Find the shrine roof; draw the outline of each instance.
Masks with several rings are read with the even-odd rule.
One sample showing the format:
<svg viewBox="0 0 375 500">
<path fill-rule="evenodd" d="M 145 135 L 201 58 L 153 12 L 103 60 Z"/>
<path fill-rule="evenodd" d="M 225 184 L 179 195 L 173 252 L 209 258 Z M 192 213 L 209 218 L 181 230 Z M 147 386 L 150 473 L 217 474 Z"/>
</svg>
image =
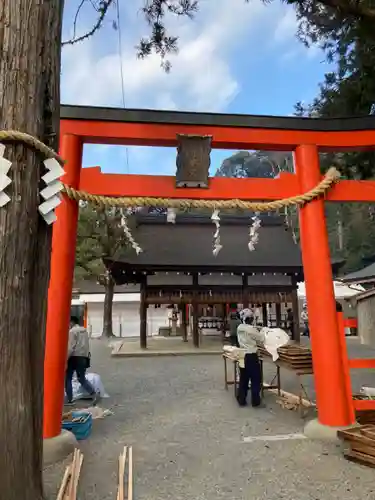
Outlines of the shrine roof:
<svg viewBox="0 0 375 500">
<path fill-rule="evenodd" d="M 259 230 L 259 241 L 254 252 L 250 252 L 248 248 L 249 238 L 249 227 L 252 223 L 250 215 L 221 215 L 221 222 L 220 235 L 223 248 L 216 257 L 212 254 L 215 226 L 208 215 L 184 214 L 177 214 L 176 224 L 168 223 L 165 215 L 138 215 L 136 228 L 132 232 L 134 238 L 143 251 L 137 256 L 133 249 L 122 250 L 115 262 L 124 268 L 155 271 L 165 269 L 184 270 L 200 270 L 209 269 L 218 271 L 249 272 L 262 271 L 262 272 L 279 270 L 296 273 L 302 272 L 302 263 L 299 245 L 294 243 L 292 233 L 285 224 L 282 217 L 274 215 L 261 215 L 262 224 Z M 112 260 L 105 263 L 115 265 Z"/>
<path fill-rule="evenodd" d="M 76 294 L 101 294 L 105 291 L 104 287 L 105 286 L 94 280 L 86 279 L 88 280 L 83 280 L 73 283 L 73 292 Z M 115 293 L 119 293 L 123 294 L 128 293 L 139 293 L 139 286 L 135 285 L 124 284 L 122 285 L 116 285 L 115 289 Z"/>
<path fill-rule="evenodd" d="M 357 283 L 374 282 L 375 280 L 375 263 L 373 263 L 361 269 L 346 275 L 342 278 L 340 279 L 344 282 Z"/>
</svg>

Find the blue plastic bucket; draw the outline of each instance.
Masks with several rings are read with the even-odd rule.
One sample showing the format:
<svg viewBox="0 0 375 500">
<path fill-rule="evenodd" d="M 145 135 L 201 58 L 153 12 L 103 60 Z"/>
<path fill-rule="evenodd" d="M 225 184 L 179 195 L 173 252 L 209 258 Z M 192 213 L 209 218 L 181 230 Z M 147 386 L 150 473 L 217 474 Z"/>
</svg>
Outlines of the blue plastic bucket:
<svg viewBox="0 0 375 500">
<path fill-rule="evenodd" d="M 90 435 L 92 430 L 92 417 L 91 413 L 83 411 L 74 411 L 70 413 L 71 419 L 63 420 L 62 425 L 62 429 L 67 430 L 73 433 L 77 440 L 83 440 L 87 439 Z M 76 419 L 81 419 L 78 421 L 73 421 Z"/>
</svg>

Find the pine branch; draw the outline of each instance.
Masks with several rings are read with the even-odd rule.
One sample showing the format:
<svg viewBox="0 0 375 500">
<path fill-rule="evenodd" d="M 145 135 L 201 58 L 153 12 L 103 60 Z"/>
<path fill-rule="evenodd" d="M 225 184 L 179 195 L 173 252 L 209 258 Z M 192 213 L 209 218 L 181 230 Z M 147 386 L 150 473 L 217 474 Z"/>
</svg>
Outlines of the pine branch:
<svg viewBox="0 0 375 500">
<path fill-rule="evenodd" d="M 317 0 L 317 2 L 323 5 L 334 9 L 343 15 L 361 19 L 366 19 L 371 21 L 375 21 L 375 9 L 370 8 L 364 5 L 363 2 L 358 1 L 346 0 Z"/>
</svg>

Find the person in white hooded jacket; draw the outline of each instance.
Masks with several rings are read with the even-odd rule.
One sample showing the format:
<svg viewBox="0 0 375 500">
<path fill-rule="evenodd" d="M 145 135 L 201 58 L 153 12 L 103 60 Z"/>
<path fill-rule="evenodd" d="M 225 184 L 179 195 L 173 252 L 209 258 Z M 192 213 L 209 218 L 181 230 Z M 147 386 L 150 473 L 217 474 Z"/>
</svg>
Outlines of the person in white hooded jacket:
<svg viewBox="0 0 375 500">
<path fill-rule="evenodd" d="M 74 373 L 76 372 L 78 381 L 88 394 L 92 397 L 94 406 L 100 397 L 86 377 L 86 371 L 90 364 L 90 357 L 89 336 L 86 328 L 79 325 L 79 320 L 75 317 L 71 317 L 70 324 L 67 366 L 65 380 L 65 390 L 67 398 L 67 404 L 73 404 L 73 392 L 72 381 Z"/>
<path fill-rule="evenodd" d="M 253 318 L 251 311 L 247 312 L 243 313 L 243 322 L 237 327 L 237 335 L 239 347 L 245 351 L 244 358 L 244 366 L 239 368 L 240 372 L 240 377 L 237 395 L 237 401 L 240 406 L 246 406 L 249 383 L 251 380 L 251 403 L 253 407 L 259 407 L 261 404 L 261 392 L 262 378 L 260 361 L 258 355 L 258 345 L 264 343 L 264 334 L 262 330 L 252 324 Z"/>
</svg>

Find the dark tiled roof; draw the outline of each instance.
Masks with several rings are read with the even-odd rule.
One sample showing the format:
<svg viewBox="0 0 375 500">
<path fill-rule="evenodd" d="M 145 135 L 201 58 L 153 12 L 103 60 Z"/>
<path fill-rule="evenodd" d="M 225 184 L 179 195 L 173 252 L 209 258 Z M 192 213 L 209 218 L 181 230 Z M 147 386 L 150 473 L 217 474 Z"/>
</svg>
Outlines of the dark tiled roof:
<svg viewBox="0 0 375 500">
<path fill-rule="evenodd" d="M 371 280 L 375 282 L 375 263 L 372 263 L 372 264 L 357 271 L 350 273 L 342 278 L 342 281 L 347 282 L 358 282 Z"/>
<path fill-rule="evenodd" d="M 262 225 L 259 231 L 259 242 L 254 252 L 248 251 L 250 215 L 222 215 L 220 234 L 223 247 L 216 258 L 212 253 L 215 227 L 209 216 L 203 215 L 182 214 L 177 216 L 175 224 L 167 223 L 165 215 L 143 215 L 139 216 L 136 229 L 133 230 L 133 236 L 144 251 L 137 256 L 133 249 L 128 249 L 119 254 L 117 261 L 126 264 L 129 268 L 150 269 L 172 268 L 177 269 L 190 268 L 199 269 L 210 268 L 218 270 L 228 270 L 247 271 L 284 269 L 285 271 L 298 272 L 302 271 L 301 255 L 299 246 L 294 243 L 292 234 L 285 225 L 282 217 L 274 215 L 261 216 Z"/>
<path fill-rule="evenodd" d="M 97 282 L 92 280 L 85 280 L 74 284 L 73 289 L 75 293 L 84 294 L 99 294 L 104 293 L 104 286 Z M 115 293 L 138 293 L 140 290 L 139 285 L 134 285 L 128 284 L 130 285 L 115 285 Z"/>
</svg>

